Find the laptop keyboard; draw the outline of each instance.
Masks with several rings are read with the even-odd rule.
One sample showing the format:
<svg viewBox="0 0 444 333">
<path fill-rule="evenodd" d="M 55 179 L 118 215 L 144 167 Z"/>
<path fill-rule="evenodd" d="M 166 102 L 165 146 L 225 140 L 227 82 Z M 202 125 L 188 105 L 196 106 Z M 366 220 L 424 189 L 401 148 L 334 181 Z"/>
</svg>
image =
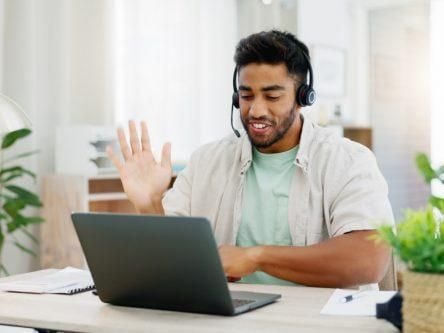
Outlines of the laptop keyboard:
<svg viewBox="0 0 444 333">
<path fill-rule="evenodd" d="M 232 299 L 233 303 L 233 305 L 235 308 L 240 306 L 256 302 L 254 300 L 244 299 Z"/>
</svg>

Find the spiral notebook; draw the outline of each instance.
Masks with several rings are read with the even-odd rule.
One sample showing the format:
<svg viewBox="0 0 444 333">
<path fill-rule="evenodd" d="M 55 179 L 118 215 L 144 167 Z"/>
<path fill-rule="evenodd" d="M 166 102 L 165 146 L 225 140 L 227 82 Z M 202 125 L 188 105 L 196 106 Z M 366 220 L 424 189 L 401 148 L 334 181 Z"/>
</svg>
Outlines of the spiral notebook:
<svg viewBox="0 0 444 333">
<path fill-rule="evenodd" d="M 53 273 L 43 276 L 36 277 L 10 282 L 0 283 L 0 290 L 12 292 L 32 293 L 69 294 L 74 294 L 94 289 L 94 284 L 91 275 L 89 271 L 71 267 L 70 266 Z"/>
</svg>

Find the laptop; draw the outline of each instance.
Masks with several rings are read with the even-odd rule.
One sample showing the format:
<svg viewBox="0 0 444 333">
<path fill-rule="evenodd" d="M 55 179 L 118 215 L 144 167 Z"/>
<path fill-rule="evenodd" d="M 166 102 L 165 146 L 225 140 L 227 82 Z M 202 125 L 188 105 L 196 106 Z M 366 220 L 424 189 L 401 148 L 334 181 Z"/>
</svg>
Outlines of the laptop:
<svg viewBox="0 0 444 333">
<path fill-rule="evenodd" d="M 204 218 L 139 215 L 131 215 L 104 213 L 72 213 L 72 219 L 94 281 L 98 295 L 101 301 L 115 305 L 222 315 L 236 315 L 276 301 L 282 295 L 229 290 L 214 237 L 208 220 Z"/>
</svg>

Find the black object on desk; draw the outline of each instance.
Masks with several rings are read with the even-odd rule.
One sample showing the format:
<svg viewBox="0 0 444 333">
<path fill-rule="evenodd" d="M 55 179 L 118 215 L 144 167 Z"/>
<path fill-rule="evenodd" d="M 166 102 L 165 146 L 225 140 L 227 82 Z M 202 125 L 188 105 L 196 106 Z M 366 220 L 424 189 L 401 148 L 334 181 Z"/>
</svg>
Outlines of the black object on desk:
<svg viewBox="0 0 444 333">
<path fill-rule="evenodd" d="M 385 303 L 380 303 L 376 305 L 376 317 L 379 319 L 385 319 L 402 331 L 402 321 L 403 321 L 401 309 L 402 309 L 402 305 L 403 299 L 401 294 L 398 291 L 390 300 Z"/>
</svg>

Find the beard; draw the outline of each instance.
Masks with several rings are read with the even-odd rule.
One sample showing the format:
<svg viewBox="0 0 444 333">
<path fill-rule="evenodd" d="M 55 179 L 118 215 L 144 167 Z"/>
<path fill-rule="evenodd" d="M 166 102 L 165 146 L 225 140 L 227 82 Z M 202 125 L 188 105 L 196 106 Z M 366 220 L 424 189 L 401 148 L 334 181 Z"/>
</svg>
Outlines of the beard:
<svg viewBox="0 0 444 333">
<path fill-rule="evenodd" d="M 275 121 L 264 116 L 257 118 L 250 117 L 246 117 L 245 119 L 241 117 L 242 124 L 245 130 L 252 145 L 258 148 L 267 148 L 271 146 L 283 138 L 288 131 L 292 125 L 296 117 L 296 108 L 294 107 L 286 114 L 288 114 L 281 123 L 278 127 Z M 274 128 L 272 133 L 266 137 L 262 138 L 256 138 L 252 136 L 249 130 L 248 123 L 254 120 L 259 121 L 263 121 L 268 123 Z"/>
</svg>

